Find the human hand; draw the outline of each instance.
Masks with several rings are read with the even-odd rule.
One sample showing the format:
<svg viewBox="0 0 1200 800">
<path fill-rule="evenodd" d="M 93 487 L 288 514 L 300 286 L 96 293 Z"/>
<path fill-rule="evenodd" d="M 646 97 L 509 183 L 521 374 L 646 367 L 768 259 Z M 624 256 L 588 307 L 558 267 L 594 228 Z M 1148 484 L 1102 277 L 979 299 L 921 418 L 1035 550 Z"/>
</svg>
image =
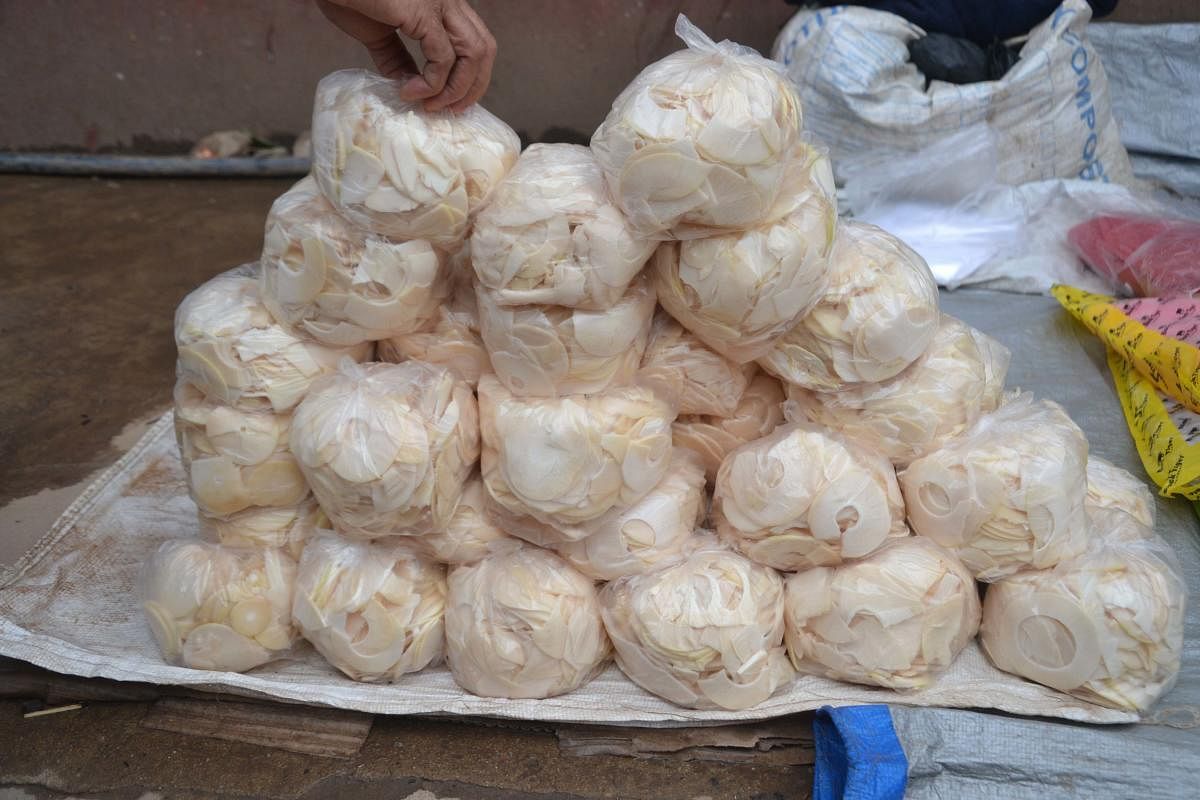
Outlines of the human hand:
<svg viewBox="0 0 1200 800">
<path fill-rule="evenodd" d="M 466 0 L 316 0 L 318 7 L 330 21 L 367 48 L 378 70 L 383 76 L 404 81 L 400 93 L 403 99 L 413 101 L 422 100 L 425 109 L 431 111 L 447 109 L 459 113 L 478 100 L 488 88 L 496 52 L 496 42 L 482 21 Z M 421 71 L 396 31 L 418 41 L 427 62 Z"/>
</svg>

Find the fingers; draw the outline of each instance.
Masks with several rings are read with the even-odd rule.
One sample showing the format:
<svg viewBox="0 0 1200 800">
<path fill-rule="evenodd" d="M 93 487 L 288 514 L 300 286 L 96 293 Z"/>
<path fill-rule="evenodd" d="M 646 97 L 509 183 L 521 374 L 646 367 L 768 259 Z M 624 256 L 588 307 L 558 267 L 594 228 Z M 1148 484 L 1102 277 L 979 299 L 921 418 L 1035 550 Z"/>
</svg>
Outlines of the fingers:
<svg viewBox="0 0 1200 800">
<path fill-rule="evenodd" d="M 480 65 L 483 50 L 482 41 L 479 31 L 462 11 L 464 4 L 450 0 L 444 13 L 444 25 L 457 57 L 444 87 L 440 92 L 426 100 L 424 105 L 427 110 L 434 111 L 441 110 L 463 99 L 474 84 Z"/>
<path fill-rule="evenodd" d="M 316 0 L 322 11 L 332 22 L 366 46 L 377 69 L 383 76 L 403 80 L 399 93 L 403 99 L 411 101 L 423 100 L 425 109 L 462 111 L 480 99 L 488 87 L 497 50 L 495 39 L 466 0 Z M 423 69 L 418 70 L 414 59 L 397 35 L 396 30 L 417 41 L 426 60 Z"/>
<path fill-rule="evenodd" d="M 386 22 L 371 18 L 357 9 L 327 0 L 317 0 L 317 5 L 324 15 L 339 28 L 365 46 L 380 74 L 393 79 L 403 79 L 418 75 L 419 71 L 411 55 L 396 34 L 396 27 Z"/>
<path fill-rule="evenodd" d="M 434 97 L 443 91 L 457 58 L 456 52 L 440 15 L 425 10 L 401 21 L 398 28 L 419 43 L 426 62 L 419 76 L 413 77 L 401 87 L 401 98 L 408 100 L 420 100 Z"/>
<path fill-rule="evenodd" d="M 395 26 L 388 24 L 365 15 L 357 10 L 329 0 L 317 0 L 317 6 L 327 19 L 344 32 L 365 45 L 382 40 L 387 36 L 395 34 Z"/>
<path fill-rule="evenodd" d="M 482 21 L 466 2 L 460 2 L 461 16 L 454 23 L 447 19 L 447 29 L 452 32 L 452 41 L 456 30 L 461 24 L 463 31 L 460 56 L 443 92 L 425 103 L 426 107 L 432 109 L 448 107 L 452 112 L 461 112 L 480 99 L 489 85 L 497 49 L 495 40 Z"/>
<path fill-rule="evenodd" d="M 383 38 L 375 42 L 364 42 L 378 72 L 385 77 L 398 80 L 411 79 L 421 74 L 414 59 L 393 29 Z"/>
</svg>

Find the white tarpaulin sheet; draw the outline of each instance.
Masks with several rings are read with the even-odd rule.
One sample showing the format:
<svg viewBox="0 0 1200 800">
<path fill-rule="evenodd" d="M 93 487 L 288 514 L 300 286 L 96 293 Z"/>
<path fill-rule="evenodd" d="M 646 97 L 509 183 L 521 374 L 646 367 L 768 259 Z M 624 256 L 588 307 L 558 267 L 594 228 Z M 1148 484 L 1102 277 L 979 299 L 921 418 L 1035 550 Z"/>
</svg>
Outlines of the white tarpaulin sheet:
<svg viewBox="0 0 1200 800">
<path fill-rule="evenodd" d="M 388 714 L 443 713 L 557 721 L 645 725 L 706 724 L 766 718 L 833 704 L 888 703 L 901 705 L 992 708 L 1013 713 L 1100 723 L 1132 722 L 1133 715 L 1096 706 L 994 670 L 973 644 L 929 690 L 902 694 L 805 676 L 761 706 L 744 712 L 693 711 L 677 708 L 633 686 L 613 667 L 579 691 L 557 698 L 536 701 L 475 698 L 459 689 L 444 668 L 431 669 L 391 685 L 365 685 L 348 680 L 308 649 L 295 659 L 241 674 L 189 670 L 163 664 L 143 620 L 135 593 L 136 574 L 154 547 L 165 539 L 195 535 L 195 509 L 184 490 L 183 477 L 168 419 L 164 416 L 122 460 L 90 487 L 0 585 L 0 653 L 63 673 L 186 686 Z M 1044 330 L 1029 338 L 1010 328 L 1014 304 L 1027 298 L 978 293 L 989 300 L 966 318 L 986 316 L 991 323 L 980 326 L 1014 347 L 1011 383 L 1063 402 L 1090 437 L 1097 452 L 1135 469 L 1115 398 L 1094 359 L 1087 358 L 1074 339 L 1085 336 L 1042 299 L 1037 319 L 1059 338 L 1051 347 Z M 1200 566 L 1196 543 L 1175 513 L 1166 513 L 1164 533 L 1179 552 L 1194 594 Z M 1197 614 L 1194 603 L 1188 616 L 1187 674 L 1166 702 L 1181 692 L 1197 695 Z"/>
</svg>

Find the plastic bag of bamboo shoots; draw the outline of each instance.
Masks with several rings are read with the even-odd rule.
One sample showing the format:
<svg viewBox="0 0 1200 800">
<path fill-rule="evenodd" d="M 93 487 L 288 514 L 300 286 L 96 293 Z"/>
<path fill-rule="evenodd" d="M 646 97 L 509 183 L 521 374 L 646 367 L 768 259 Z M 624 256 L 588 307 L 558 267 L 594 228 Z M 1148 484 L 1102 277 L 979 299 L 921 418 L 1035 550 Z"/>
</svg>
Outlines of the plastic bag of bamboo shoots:
<svg viewBox="0 0 1200 800">
<path fill-rule="evenodd" d="M 1088 443 L 1082 431 L 1056 403 L 1024 394 L 982 418 L 960 438 L 910 464 L 899 476 L 910 523 L 917 534 L 927 536 L 955 553 L 980 581 L 990 582 L 1023 569 L 1044 569 L 1083 553 L 1089 542 L 1086 512 Z"/>
<path fill-rule="evenodd" d="M 640 278 L 631 285 L 617 304 L 605 311 L 589 311 L 549 305 L 505 306 L 499 304 L 494 293 L 481 286 L 477 293 L 482 338 L 496 376 L 515 396 L 550 397 L 575 394 L 595 394 L 611 387 L 626 386 L 633 382 L 646 346 L 655 306 L 654 292 L 646 279 Z"/>
<path fill-rule="evenodd" d="M 476 401 L 469 387 L 447 369 L 412 360 L 401 364 L 342 364 L 340 371 L 317 382 L 293 415 L 291 448 L 314 494 L 339 534 L 368 539 L 392 535 L 420 535 L 443 526 L 452 515 L 479 454 L 479 428 Z"/>
<path fill-rule="evenodd" d="M 601 621 L 595 584 L 553 553 L 523 545 L 507 552 L 498 553 L 473 564 L 453 568 L 450 573 L 446 621 L 447 661 L 457 683 L 471 693 L 487 697 L 546 698 L 577 689 L 598 674 L 610 655 L 610 645 Z"/>
<path fill-rule="evenodd" d="M 605 174 L 611 194 L 637 231 L 650 236 L 702 236 L 769 223 L 801 141 L 802 115 L 798 94 L 784 75 L 784 67 L 732 42 L 714 43 L 681 14 L 674 29 L 686 47 L 645 68 L 614 101 L 611 111 L 592 137 L 591 148 Z"/>
<path fill-rule="evenodd" d="M 901 467 L 958 436 L 982 415 L 999 407 L 1011 354 L 1002 344 L 952 317 L 944 315 L 926 353 L 894 377 L 879 383 L 852 384 L 833 392 L 816 392 L 789 384 L 784 412 L 789 421 L 809 420 L 869 443 Z"/>
<path fill-rule="evenodd" d="M 291 604 L 297 569 L 294 560 L 280 549 L 234 549 L 198 540 L 181 539 L 164 542 L 151 558 L 141 576 L 141 596 L 144 612 L 165 660 L 195 669 L 243 672 L 287 655 L 297 636 L 291 617 Z"/>
<path fill-rule="evenodd" d="M 813 309 L 775 343 L 772 349 L 759 360 L 760 365 L 786 382 L 812 389 L 830 391 L 851 383 L 876 382 L 892 378 L 924 353 L 935 335 L 939 322 L 937 285 L 925 261 L 902 241 L 873 225 L 851 220 L 840 223 L 830 262 L 830 286 Z"/>
<path fill-rule="evenodd" d="M 1049 570 L 1020 572 L 987 587 L 979 638 L 985 652 L 996 667 L 1101 705 L 1132 711 L 1146 711 L 1176 682 L 1183 652 L 1183 630 L 1187 589 L 1170 547 L 1159 537 L 1132 539 L 1108 535 L 1104 514 L 1092 515 L 1097 524 L 1086 552 Z M 1109 519 L 1118 520 L 1125 514 L 1109 511 Z"/>
<path fill-rule="evenodd" d="M 954 555 L 924 537 L 907 537 L 890 541 L 866 557 L 834 567 L 812 569 L 787 578 L 785 603 L 786 641 L 790 658 L 798 671 L 835 679 L 899 689 L 921 688 L 930 684 L 937 673 L 946 670 L 975 634 L 980 622 L 980 602 L 974 579 Z"/>
<path fill-rule="evenodd" d="M 178 355 L 177 369 L 180 379 L 188 381 L 214 400 L 228 405 L 252 409 L 270 408 L 279 414 L 290 410 L 302 399 L 314 379 L 334 371 L 343 356 L 358 362 L 369 358 L 374 349 L 369 342 L 347 347 L 325 345 L 301 335 L 278 323 L 261 302 L 258 264 L 247 264 L 216 276 L 189 293 L 176 310 L 174 331 Z"/>
<path fill-rule="evenodd" d="M 482 438 L 481 469 L 490 498 L 513 514 L 532 516 L 551 526 L 576 526 L 598 519 L 614 508 L 629 508 L 658 485 L 668 469 L 672 450 L 670 428 L 675 412 L 650 389 L 636 386 L 609 390 L 595 395 L 574 395 L 549 399 L 514 397 L 494 376 L 484 375 L 479 384 L 480 423 Z"/>
<path fill-rule="evenodd" d="M 759 227 L 705 238 L 663 243 L 652 258 L 650 269 L 659 301 L 665 310 L 712 349 L 741 364 L 763 356 L 818 303 L 827 290 L 830 256 L 837 226 L 836 207 L 818 186 L 811 185 L 799 188 L 788 215 Z"/>
<path fill-rule="evenodd" d="M 784 650 L 784 583 L 776 571 L 756 563 L 710 539 L 684 560 L 610 582 L 601 593 L 604 623 L 614 646 L 617 663 L 625 675 L 641 687 L 677 705 L 692 708 L 748 709 L 762 702 L 791 682 L 795 675 Z"/>
<path fill-rule="evenodd" d="M 714 482 L 721 463 L 727 454 L 741 445 L 771 433 L 784 419 L 783 405 L 785 394 L 778 380 L 767 374 L 759 372 L 749 381 L 733 413 L 724 417 L 712 415 L 680 415 L 672 427 L 675 446 L 687 448 L 699 455 L 709 482 Z"/>
<path fill-rule="evenodd" d="M 330 663 L 352 679 L 360 681 L 391 681 L 440 661 L 444 652 L 443 618 L 447 594 L 445 568 L 420 553 L 407 539 L 367 542 L 348 540 L 325 531 L 307 545 L 300 562 L 292 614 L 303 635 Z"/>
<path fill-rule="evenodd" d="M 330 345 L 347 346 L 414 332 L 431 323 L 446 294 L 445 256 L 424 240 L 394 241 L 363 231 L 342 218 L 321 195 L 312 177 L 306 177 L 274 202 L 267 217 L 263 251 L 261 286 L 263 302 L 277 320 Z"/>
<path fill-rule="evenodd" d="M 795 423 L 777 428 L 772 434 L 739 447 L 727 456 L 717 475 L 711 514 L 721 538 L 756 562 L 781 570 L 798 571 L 867 556 L 891 538 L 908 536 L 902 495 L 891 463 L 884 456 L 833 431 L 804 423 Z"/>
<path fill-rule="evenodd" d="M 400 83 L 364 70 L 343 70 L 329 74 L 318 83 L 314 103 L 312 129 L 313 174 L 323 194 L 350 222 L 362 229 L 401 240 L 424 239 L 441 247 L 456 248 L 464 239 L 471 216 L 483 206 L 499 182 L 518 159 L 520 140 L 510 127 L 477 104 L 460 113 L 424 111 L 419 104 L 400 100 Z"/>
<path fill-rule="evenodd" d="M 215 402 L 186 380 L 180 380 L 174 389 L 174 426 L 189 493 L 199 509 L 207 517 L 226 518 L 255 507 L 293 507 L 309 497 L 309 488 L 288 445 L 292 413 L 275 413 L 269 409 L 247 410 Z"/>
<path fill-rule="evenodd" d="M 703 470 L 698 459 L 689 451 L 676 449 L 668 472 L 653 490 L 627 510 L 607 515 L 596 524 L 590 525 L 588 535 L 583 539 L 563 542 L 552 547 L 584 574 L 597 580 L 611 580 L 627 575 L 649 571 L 658 565 L 681 557 L 696 540 L 694 535 L 706 514 L 707 500 Z"/>
<path fill-rule="evenodd" d="M 500 305 L 554 305 L 597 311 L 607 309 L 618 303 L 655 248 L 655 242 L 634 234 L 621 211 L 610 200 L 602 172 L 589 148 L 568 144 L 534 144 L 525 150 L 474 224 L 471 239 L 472 262 L 479 280 Z"/>
<path fill-rule="evenodd" d="M 666 474 L 654 488 L 628 508 L 615 509 L 595 520 L 574 525 L 549 525 L 531 516 L 512 512 L 492 500 L 485 501 L 488 518 L 506 533 L 538 546 L 553 550 L 586 575 L 597 580 L 606 580 L 646 571 L 663 562 L 679 558 L 695 539 L 694 535 L 708 510 L 703 471 L 695 455 L 678 447 L 673 453 Z"/>
</svg>

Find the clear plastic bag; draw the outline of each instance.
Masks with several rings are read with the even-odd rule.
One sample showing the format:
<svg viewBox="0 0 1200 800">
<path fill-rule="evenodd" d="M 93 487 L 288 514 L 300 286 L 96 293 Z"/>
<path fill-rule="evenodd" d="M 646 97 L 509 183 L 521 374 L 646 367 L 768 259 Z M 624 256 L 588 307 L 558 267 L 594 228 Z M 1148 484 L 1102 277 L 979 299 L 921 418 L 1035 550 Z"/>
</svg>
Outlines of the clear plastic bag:
<svg viewBox="0 0 1200 800">
<path fill-rule="evenodd" d="M 308 497 L 305 501 L 296 506 L 251 508 L 229 516 L 224 519 L 200 516 L 200 536 L 204 540 L 236 549 L 273 548 L 281 549 L 294 559 L 298 560 L 307 542 L 314 537 L 320 528 L 328 528 L 329 522 L 314 498 Z"/>
<path fill-rule="evenodd" d="M 295 506 L 309 496 L 309 488 L 288 446 L 292 413 L 277 414 L 270 410 L 246 410 L 214 402 L 186 380 L 179 380 L 174 391 L 174 427 L 190 496 L 205 516 L 225 518 L 254 507 Z"/>
<path fill-rule="evenodd" d="M 481 284 L 492 292 L 498 305 L 550 304 L 595 311 L 607 309 L 618 303 L 655 248 L 655 241 L 634 235 L 621 211 L 611 201 L 600 169 L 588 147 L 566 144 L 534 144 L 527 148 L 474 223 L 471 238 L 474 268 Z"/>
<path fill-rule="evenodd" d="M 925 353 L 895 377 L 879 383 L 852 384 L 833 392 L 815 392 L 788 384 L 784 413 L 789 421 L 808 420 L 862 440 L 889 457 L 899 467 L 935 450 L 963 432 L 982 415 L 999 407 L 1011 354 L 1003 345 L 958 320 L 943 314 L 937 332 Z"/>
<path fill-rule="evenodd" d="M 802 111 L 796 91 L 783 74 L 783 66 L 731 42 L 714 43 L 681 14 L 674 29 L 687 47 L 645 68 L 614 101 L 611 111 L 592 137 L 591 147 L 606 177 L 610 191 L 636 230 L 647 236 L 690 237 L 749 227 L 769 221 L 790 169 L 798 160 L 795 151 L 801 145 Z"/>
<path fill-rule="evenodd" d="M 216 276 L 189 293 L 176 310 L 174 328 L 178 357 L 177 369 L 180 379 L 190 382 L 213 399 L 232 406 L 254 409 L 271 408 L 280 413 L 294 408 L 316 377 L 334 371 L 342 356 L 358 361 L 369 359 L 373 349 L 369 342 L 349 347 L 333 347 L 302 337 L 276 322 L 261 302 L 258 264 L 247 264 Z"/>
<path fill-rule="evenodd" d="M 911 524 L 915 533 L 925 536 L 954 551 L 976 578 L 989 583 L 1023 569 L 1045 569 L 1082 553 L 1089 543 L 1086 512 L 1088 443 L 1082 431 L 1056 403 L 1026 394 L 1006 402 L 1000 409 L 982 417 L 964 434 L 938 450 L 912 462 L 899 476 Z"/>
<path fill-rule="evenodd" d="M 597 580 L 610 580 L 626 575 L 644 572 L 661 563 L 679 558 L 689 544 L 707 512 L 707 499 L 703 471 L 696 457 L 687 450 L 675 449 L 666 475 L 653 489 L 628 509 L 610 512 L 596 521 L 562 531 L 541 524 L 530 518 L 515 520 L 503 512 L 496 518 L 504 521 L 504 529 L 537 545 L 551 548 L 587 576 Z"/>
<path fill-rule="evenodd" d="M 809 186 L 796 196 L 794 210 L 782 219 L 764 226 L 702 239 L 662 243 L 652 259 L 650 273 L 663 308 L 707 345 L 735 362 L 746 363 L 762 356 L 820 300 L 828 287 L 829 259 L 837 225 L 836 208 L 822 192 Z"/>
<path fill-rule="evenodd" d="M 1024 208 L 1017 193 L 997 181 L 997 131 L 988 125 L 968 125 L 940 135 L 900 157 L 881 148 L 836 162 L 837 170 L 844 178 L 843 194 L 845 205 L 857 220 L 884 228 L 922 257 L 938 283 L 954 288 L 1001 253 L 1010 250 L 1025 225 Z"/>
<path fill-rule="evenodd" d="M 510 536 L 531 544 L 548 549 L 556 549 L 561 544 L 584 539 L 590 534 L 592 524 L 599 524 L 615 512 L 610 511 L 595 520 L 579 523 L 556 520 L 551 524 L 531 515 L 510 502 L 507 506 L 496 500 L 490 492 L 486 492 L 484 502 L 486 515 L 490 522 Z"/>
<path fill-rule="evenodd" d="M 1146 711 L 1174 685 L 1180 668 L 1187 589 L 1169 545 L 1159 538 L 1129 540 L 1111 536 L 1103 528 L 1095 530 L 1086 553 L 1048 570 L 1017 573 L 987 587 L 979 641 L 994 666 L 1094 703 L 1130 711 Z"/>
<path fill-rule="evenodd" d="M 649 339 L 638 374 L 639 383 L 650 386 L 665 397 L 683 414 L 728 417 L 734 414 L 756 367 L 752 365 L 740 365 L 709 349 L 671 317 L 662 311 L 655 315 Z"/>
<path fill-rule="evenodd" d="M 341 70 L 328 75 L 317 84 L 312 123 L 313 175 L 324 195 L 354 226 L 401 240 L 424 239 L 440 247 L 454 248 L 464 240 L 471 216 L 480 209 L 519 156 L 520 140 L 510 127 L 477 104 L 461 113 L 423 111 L 419 104 L 400 100 L 400 83 L 363 70 Z"/>
<path fill-rule="evenodd" d="M 354 680 L 371 682 L 392 681 L 440 661 L 444 653 L 444 612 L 447 595 L 445 568 L 426 557 L 406 541 L 362 542 L 347 540 L 324 531 L 307 545 L 301 558 L 292 613 L 301 633 L 332 665 Z"/>
<path fill-rule="evenodd" d="M 469 387 L 446 369 L 421 362 L 356 365 L 346 360 L 338 372 L 317 381 L 294 414 L 290 445 L 314 494 L 338 532 L 347 536 L 367 538 L 394 535 L 420 535 L 447 523 L 479 456 L 479 425 L 476 401 Z"/>
<path fill-rule="evenodd" d="M 924 537 L 907 537 L 890 541 L 865 558 L 830 568 L 818 568 L 790 576 L 786 581 L 785 636 L 789 656 L 798 671 L 834 679 L 897 689 L 918 689 L 929 685 L 937 674 L 947 668 L 977 632 L 980 620 L 980 600 L 973 577 L 953 555 Z"/>
<path fill-rule="evenodd" d="M 550 524 L 541 518 L 506 507 L 489 495 L 485 501 L 486 513 L 492 523 L 511 536 L 558 553 L 587 575 L 598 580 L 609 580 L 598 575 L 606 571 L 645 571 L 645 566 L 676 556 L 706 515 L 708 506 L 703 479 L 697 484 L 694 470 L 698 465 L 693 453 L 676 448 L 672 453 L 670 463 L 664 476 L 649 492 L 627 507 L 617 506 L 597 518 L 581 522 L 571 522 L 555 518 Z M 593 552 L 598 560 L 594 566 L 588 563 L 588 552 Z"/>
<path fill-rule="evenodd" d="M 924 260 L 899 239 L 872 225 L 851 220 L 841 223 L 830 261 L 830 286 L 818 303 L 758 361 L 760 365 L 786 382 L 814 390 L 831 391 L 850 383 L 879 382 L 893 377 L 923 354 L 934 337 L 939 322 L 937 285 Z"/>
<path fill-rule="evenodd" d="M 1129 214 L 1125 215 L 1100 215 L 1073 227 L 1067 232 L 1067 239 L 1074 250 L 1093 271 L 1115 283 L 1125 285 L 1137 296 L 1191 295 L 1195 293 L 1200 285 L 1200 222 Z"/>
<path fill-rule="evenodd" d="M 1102 538 L 1110 542 L 1134 542 L 1152 539 L 1156 534 L 1153 526 L 1147 524 L 1142 520 L 1125 510 L 1114 506 L 1107 507 L 1095 506 L 1089 502 L 1085 507 L 1089 535 L 1089 539 Z"/>
<path fill-rule="evenodd" d="M 759 705 L 792 681 L 795 675 L 784 650 L 783 582 L 778 572 L 750 561 L 709 538 L 685 560 L 611 582 L 601 591 L 604 624 L 614 645 L 616 660 L 624 674 L 644 689 L 675 704 L 689 708 L 739 710 Z"/>
<path fill-rule="evenodd" d="M 517 541 L 504 529 L 496 524 L 487 511 L 487 496 L 481 479 L 477 473 L 466 484 L 458 503 L 445 526 L 424 535 L 418 540 L 420 546 L 431 554 L 436 560 L 450 565 L 472 563 L 486 557 L 492 553 L 516 545 Z"/>
<path fill-rule="evenodd" d="M 236 549 L 201 541 L 177 539 L 164 542 L 151 557 L 141 576 L 140 594 L 147 621 L 166 661 L 196 669 L 244 672 L 287 655 L 297 637 L 291 618 L 291 604 L 297 566 L 290 556 L 278 549 Z"/>
<path fill-rule="evenodd" d="M 262 258 L 261 293 L 264 304 L 276 319 L 320 341 L 335 346 L 348 346 L 416 331 L 430 323 L 447 292 L 443 255 L 422 239 L 398 243 L 364 232 L 343 219 L 321 195 L 311 175 L 300 181 L 274 202 L 267 218 Z"/>
<path fill-rule="evenodd" d="M 729 453 L 718 472 L 711 511 L 713 522 L 721 538 L 754 561 L 780 570 L 797 571 L 867 556 L 891 538 L 909 535 L 904 520 L 904 504 L 894 470 L 887 458 L 834 432 L 804 422 L 781 426 L 767 436 L 744 445 Z"/>
<path fill-rule="evenodd" d="M 479 383 L 480 420 L 483 445 L 481 463 L 483 479 L 490 495 L 502 507 L 517 515 L 530 515 L 547 524 L 558 527 L 577 525 L 599 518 L 612 509 L 629 507 L 658 485 L 668 468 L 671 454 L 671 423 L 675 416 L 673 410 L 647 387 L 612 389 L 596 395 L 575 395 L 553 399 L 516 398 L 493 376 L 484 376 Z"/>
<path fill-rule="evenodd" d="M 609 657 L 611 647 L 601 622 L 595 584 L 553 553 L 530 547 L 522 547 L 450 570 L 446 619 L 447 661 L 457 683 L 467 691 L 480 696 L 518 698 L 547 698 L 575 690 L 597 675 Z"/>
<path fill-rule="evenodd" d="M 727 417 L 708 415 L 680 415 L 672 427 L 675 446 L 688 448 L 699 456 L 704 467 L 707 480 L 713 483 L 721 463 L 729 452 L 741 445 L 769 434 L 783 421 L 784 390 L 777 379 L 760 372 L 752 375 L 734 411 Z"/>
<path fill-rule="evenodd" d="M 495 294 L 481 286 L 477 292 L 482 339 L 497 377 L 516 396 L 551 397 L 575 394 L 591 394 L 632 383 L 645 350 L 655 306 L 654 292 L 645 278 L 639 278 L 629 288 L 618 304 L 605 311 L 586 311 L 560 306 L 499 306 Z"/>
<path fill-rule="evenodd" d="M 1142 526 L 1153 528 L 1155 521 L 1155 501 L 1153 495 L 1145 481 L 1105 460 L 1095 455 L 1089 455 L 1087 465 L 1087 488 L 1086 505 L 1089 511 L 1093 509 L 1114 509 L 1128 514 Z"/>
<path fill-rule="evenodd" d="M 492 367 L 481 337 L 479 313 L 472 279 L 473 273 L 469 258 L 469 248 L 464 248 L 451 262 L 454 284 L 450 298 L 435 311 L 432 322 L 420 331 L 381 340 L 377 343 L 377 356 L 380 361 L 399 363 L 408 360 L 418 360 L 448 368 L 475 389 L 482 374 L 492 372 Z"/>
</svg>

